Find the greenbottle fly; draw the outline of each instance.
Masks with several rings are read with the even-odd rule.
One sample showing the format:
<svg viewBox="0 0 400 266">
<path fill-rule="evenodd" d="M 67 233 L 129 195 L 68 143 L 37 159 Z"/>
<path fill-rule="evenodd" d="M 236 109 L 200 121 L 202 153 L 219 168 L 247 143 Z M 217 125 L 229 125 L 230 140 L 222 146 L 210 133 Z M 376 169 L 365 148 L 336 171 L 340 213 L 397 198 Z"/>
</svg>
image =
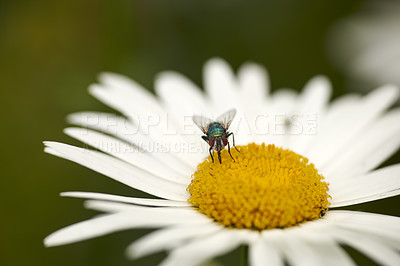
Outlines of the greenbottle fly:
<svg viewBox="0 0 400 266">
<path fill-rule="evenodd" d="M 201 138 L 208 143 L 210 147 L 209 152 L 213 163 L 214 161 L 213 152 L 216 151 L 218 155 L 219 162 L 221 163 L 221 151 L 228 145 L 228 152 L 233 161 L 235 161 L 231 154 L 230 149 L 230 145 L 228 139 L 228 137 L 232 135 L 233 143 L 233 147 L 239 152 L 235 145 L 234 134 L 228 131 L 230 125 L 234 118 L 236 114 L 236 109 L 231 109 L 221 115 L 214 121 L 206 117 L 200 116 L 193 116 L 193 121 L 201 130 L 205 135 Z"/>
</svg>

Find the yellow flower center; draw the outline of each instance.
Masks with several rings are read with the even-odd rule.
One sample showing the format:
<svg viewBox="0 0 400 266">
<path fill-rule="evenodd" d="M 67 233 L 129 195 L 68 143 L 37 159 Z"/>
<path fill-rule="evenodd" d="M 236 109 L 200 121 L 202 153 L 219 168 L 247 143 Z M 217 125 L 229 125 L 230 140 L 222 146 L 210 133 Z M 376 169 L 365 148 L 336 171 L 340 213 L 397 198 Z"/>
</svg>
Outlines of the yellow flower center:
<svg viewBox="0 0 400 266">
<path fill-rule="evenodd" d="M 246 146 L 239 146 L 240 153 L 233 149 L 231 150 L 235 163 L 230 157 L 226 149 L 221 152 L 222 164 L 217 161 L 213 163 L 210 158 L 199 164 L 197 171 L 193 174 L 191 183 L 187 188 L 191 195 L 188 201 L 198 207 L 199 211 L 225 226 L 239 228 L 246 228 L 259 230 L 289 227 L 303 222 L 320 218 L 325 212 L 329 205 L 328 184 L 324 181 L 324 177 L 318 173 L 313 164 L 309 163 L 308 159 L 289 150 L 278 148 L 273 145 L 257 145 L 253 143 Z"/>
</svg>

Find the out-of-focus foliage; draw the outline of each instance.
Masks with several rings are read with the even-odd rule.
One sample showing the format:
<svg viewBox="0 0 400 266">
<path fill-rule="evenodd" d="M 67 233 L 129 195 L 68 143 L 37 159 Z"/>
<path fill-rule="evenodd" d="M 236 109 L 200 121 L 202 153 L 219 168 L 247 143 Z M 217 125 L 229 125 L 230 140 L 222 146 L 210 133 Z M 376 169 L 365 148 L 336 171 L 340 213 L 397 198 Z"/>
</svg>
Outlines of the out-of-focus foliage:
<svg viewBox="0 0 400 266">
<path fill-rule="evenodd" d="M 96 213 L 82 209 L 82 200 L 60 198 L 57 193 L 71 190 L 94 191 L 136 196 L 142 195 L 99 174 L 70 162 L 43 153 L 42 140 L 56 140 L 77 145 L 81 144 L 63 135 L 62 130 L 66 126 L 65 117 L 69 113 L 87 110 L 111 111 L 87 93 L 87 86 L 94 81 L 99 71 L 111 71 L 126 74 L 152 90 L 152 81 L 157 72 L 170 69 L 180 71 L 201 85 L 201 72 L 203 63 L 211 57 L 221 56 L 236 67 L 249 59 L 263 64 L 269 69 L 273 89 L 284 87 L 301 88 L 308 79 L 317 74 L 325 74 L 332 80 L 336 96 L 352 89 L 344 86 L 344 78 L 329 65 L 325 52 L 326 33 L 335 21 L 356 11 L 362 1 L 196 1 L 191 1 L 117 0 L 108 1 L 1 1 L 0 6 L 0 39 L 2 130 L 1 179 L 2 218 L 1 223 L 2 234 L 0 265 L 153 265 L 162 259 L 162 254 L 131 262 L 125 258 L 123 250 L 132 241 L 148 231 L 132 230 L 67 246 L 52 248 L 44 248 L 42 242 L 44 237 L 57 229 L 90 217 Z M 399 199 L 388 199 L 375 203 L 359 205 L 355 209 L 398 215 Z M 227 265 L 231 265 L 239 260 L 240 255 L 237 251 L 219 260 Z M 360 261 L 365 265 L 366 259 Z"/>
</svg>

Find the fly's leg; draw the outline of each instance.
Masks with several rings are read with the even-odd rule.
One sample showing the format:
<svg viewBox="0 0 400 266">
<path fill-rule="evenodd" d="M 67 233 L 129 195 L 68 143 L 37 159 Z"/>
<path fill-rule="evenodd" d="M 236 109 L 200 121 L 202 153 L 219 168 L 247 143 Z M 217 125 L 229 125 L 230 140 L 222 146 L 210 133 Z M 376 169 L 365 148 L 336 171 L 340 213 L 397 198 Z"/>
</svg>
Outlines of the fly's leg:
<svg viewBox="0 0 400 266">
<path fill-rule="evenodd" d="M 233 161 L 235 162 L 235 160 L 231 154 L 230 149 L 230 145 L 228 141 L 228 152 Z"/>
<path fill-rule="evenodd" d="M 218 158 L 221 165 L 221 155 L 219 150 L 218 152 Z"/>
<path fill-rule="evenodd" d="M 214 163 L 214 159 L 211 151 L 212 151 L 212 147 L 210 147 L 209 152 L 210 155 L 212 159 L 213 164 Z"/>
<path fill-rule="evenodd" d="M 235 142 L 234 135 L 232 132 L 228 134 L 227 137 L 228 138 L 231 134 L 232 136 L 233 142 L 233 146 L 240 154 L 240 152 L 235 145 Z"/>
<path fill-rule="evenodd" d="M 209 149 L 209 153 L 211 157 L 213 163 L 214 163 L 214 159 L 212 153 L 213 148 L 211 146 Z M 209 143 L 208 135 L 206 136 L 202 136 L 202 138 L 205 142 Z"/>
</svg>

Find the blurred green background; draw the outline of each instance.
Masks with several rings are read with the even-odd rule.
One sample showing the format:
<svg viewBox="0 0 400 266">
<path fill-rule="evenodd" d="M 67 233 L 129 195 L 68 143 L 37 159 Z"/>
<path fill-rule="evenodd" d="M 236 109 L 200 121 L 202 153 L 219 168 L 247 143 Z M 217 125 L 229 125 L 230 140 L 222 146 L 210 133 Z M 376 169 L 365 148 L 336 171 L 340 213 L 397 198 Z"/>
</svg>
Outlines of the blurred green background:
<svg viewBox="0 0 400 266">
<path fill-rule="evenodd" d="M 94 212 L 83 209 L 81 200 L 58 197 L 59 192 L 73 190 L 105 192 L 133 196 L 140 194 L 122 185 L 83 167 L 44 153 L 42 140 L 53 140 L 82 145 L 63 135 L 62 130 L 66 126 L 65 117 L 69 113 L 86 110 L 112 111 L 89 95 L 87 89 L 100 71 L 111 71 L 127 75 L 152 90 L 153 77 L 161 70 L 176 70 L 188 76 L 201 86 L 202 65 L 208 59 L 215 56 L 223 57 L 236 68 L 246 60 L 253 60 L 267 66 L 271 77 L 272 88 L 289 87 L 300 89 L 308 79 L 317 74 L 326 74 L 332 81 L 337 96 L 353 89 L 348 87 L 342 74 L 333 69 L 326 56 L 326 34 L 336 21 L 356 12 L 364 1 L 161 1 L 147 0 L 135 1 L 0 1 L 0 34 L 2 130 L 3 150 L 1 161 L 1 198 L 3 202 L 0 265 L 153 265 L 162 260 L 164 253 L 133 261 L 126 260 L 123 249 L 133 240 L 145 234 L 147 230 L 130 230 L 76 244 L 46 249 L 42 243 L 44 237 L 59 228 L 92 217 Z M 399 215 L 400 197 L 355 206 L 351 209 Z M 217 260 L 228 265 L 236 265 L 241 252 L 237 251 Z M 353 250 L 352 255 L 363 265 L 374 264 Z M 399 152 L 384 164 L 399 162 Z"/>
</svg>

